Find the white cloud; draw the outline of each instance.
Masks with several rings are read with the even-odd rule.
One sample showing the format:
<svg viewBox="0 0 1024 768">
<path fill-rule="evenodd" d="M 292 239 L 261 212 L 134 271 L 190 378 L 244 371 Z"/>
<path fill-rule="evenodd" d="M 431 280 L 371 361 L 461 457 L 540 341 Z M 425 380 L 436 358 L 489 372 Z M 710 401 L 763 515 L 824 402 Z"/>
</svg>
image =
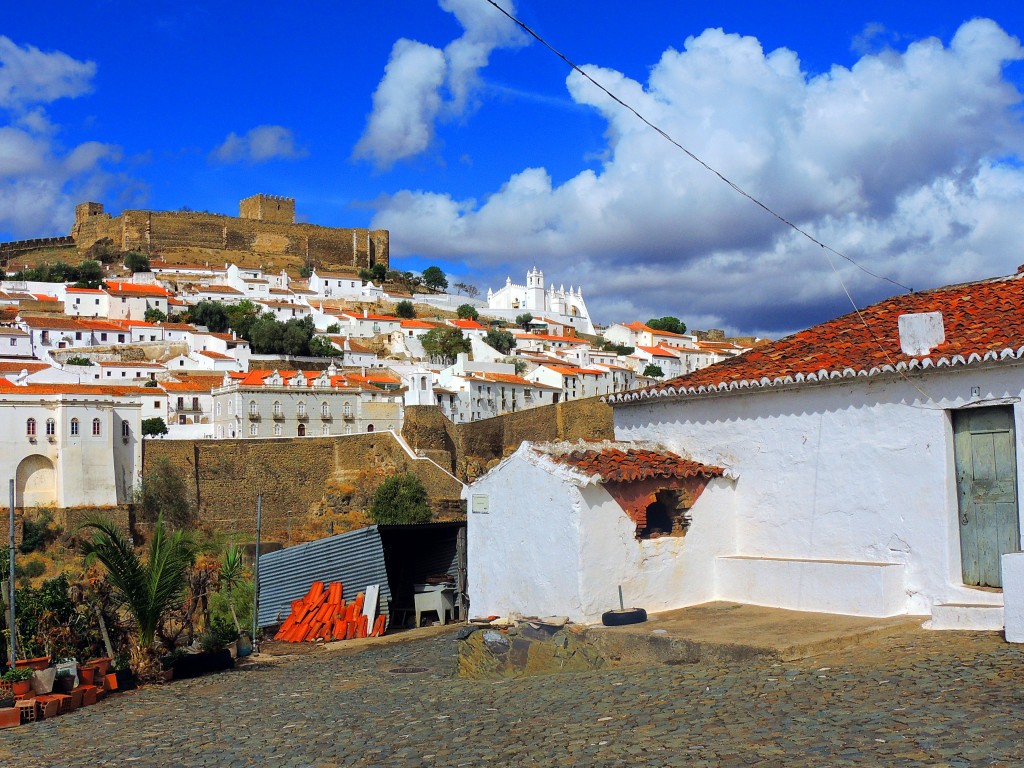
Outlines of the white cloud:
<svg viewBox="0 0 1024 768">
<path fill-rule="evenodd" d="M 7 37 L 0 35 L 0 108 L 20 108 L 30 104 L 48 103 L 63 97 L 76 97 L 90 92 L 96 68 L 95 63 L 79 61 L 61 52 L 44 52 L 33 46 L 19 46 Z"/>
<path fill-rule="evenodd" d="M 244 162 L 256 164 L 275 159 L 296 159 L 304 157 L 308 154 L 306 150 L 296 145 L 292 131 L 282 126 L 272 125 L 261 125 L 250 130 L 244 135 L 240 136 L 233 132 L 229 133 L 224 142 L 213 150 L 210 155 L 211 160 L 220 163 L 231 163 Z"/>
<path fill-rule="evenodd" d="M 797 54 L 785 49 L 765 53 L 756 39 L 710 29 L 661 55 L 645 85 L 614 71 L 590 65 L 586 71 L 744 189 L 868 267 L 918 289 L 947 282 L 1014 271 L 1024 230 L 1024 171 L 1024 132 L 1017 112 L 1022 96 L 1002 75 L 1005 62 L 1024 58 L 1020 44 L 989 20 L 965 22 L 947 47 L 934 38 L 915 42 L 902 52 L 887 50 L 812 78 L 802 71 Z M 789 331 L 849 309 L 838 282 L 819 249 L 752 205 L 574 72 L 566 82 L 572 99 L 595 108 L 607 122 L 607 149 L 599 171 L 584 170 L 557 186 L 543 167 L 515 172 L 499 190 L 480 200 L 460 200 L 429 191 L 403 191 L 381 201 L 373 225 L 392 231 L 392 253 L 455 258 L 493 284 L 537 261 L 554 280 L 584 285 L 592 311 L 605 322 L 670 313 L 737 330 Z M 861 304 L 895 291 L 836 258 L 838 268 Z"/>
<path fill-rule="evenodd" d="M 79 61 L 61 52 L 43 52 L 32 46 L 20 46 L 0 35 L 0 117 L 5 118 L 0 124 L 0 231 L 10 232 L 18 238 L 68 233 L 73 219 L 73 206 L 86 198 L 97 199 L 111 191 L 134 187 L 134 181 L 110 171 L 108 167 L 121 161 L 120 149 L 116 146 L 90 141 L 68 148 L 59 143 L 60 127 L 52 123 L 43 106 L 61 98 L 74 98 L 91 92 L 95 63 Z"/>
<path fill-rule="evenodd" d="M 525 44 L 525 39 L 511 21 L 490 5 L 479 0 L 438 0 L 442 9 L 455 15 L 465 32 L 443 49 L 403 38 L 395 43 L 383 77 L 373 96 L 373 108 L 362 136 L 354 149 L 354 157 L 371 160 L 380 168 L 388 168 L 398 161 L 421 154 L 433 145 L 437 119 L 450 120 L 464 115 L 477 106 L 476 99 L 480 85 L 479 71 L 487 65 L 491 53 L 496 49 L 516 47 Z M 509 1 L 506 5 L 511 14 L 516 10 Z"/>
</svg>

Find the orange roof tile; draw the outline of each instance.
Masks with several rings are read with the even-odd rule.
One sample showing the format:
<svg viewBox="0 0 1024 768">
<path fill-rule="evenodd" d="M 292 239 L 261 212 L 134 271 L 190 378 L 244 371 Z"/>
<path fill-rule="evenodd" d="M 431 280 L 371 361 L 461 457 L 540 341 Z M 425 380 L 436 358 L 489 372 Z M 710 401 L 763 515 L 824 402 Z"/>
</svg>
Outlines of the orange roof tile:
<svg viewBox="0 0 1024 768">
<path fill-rule="evenodd" d="M 919 370 L 1024 357 L 1024 280 L 1020 274 L 1008 277 L 945 287 L 918 293 L 900 295 L 816 326 L 694 372 L 645 389 L 609 397 L 609 402 L 622 403 L 652 396 L 697 394 L 714 389 L 808 383 L 830 379 L 915 369 Z M 897 320 L 901 314 L 939 312 L 943 317 L 946 340 L 927 355 L 907 356 L 901 350 Z"/>
<path fill-rule="evenodd" d="M 126 282 L 107 281 L 107 292 L 111 295 L 131 297 L 131 296 L 142 297 L 156 297 L 160 298 L 169 296 L 168 291 L 161 287 L 154 285 L 130 283 Z"/>
<path fill-rule="evenodd" d="M 630 447 L 621 448 L 606 444 L 596 444 L 591 447 L 585 444 L 568 449 L 563 453 L 547 453 L 553 461 L 570 466 L 587 475 L 597 475 L 600 482 L 625 482 L 655 478 L 687 478 L 699 476 L 708 478 L 721 477 L 725 473 L 721 467 L 705 465 L 679 456 L 675 453 Z"/>
</svg>

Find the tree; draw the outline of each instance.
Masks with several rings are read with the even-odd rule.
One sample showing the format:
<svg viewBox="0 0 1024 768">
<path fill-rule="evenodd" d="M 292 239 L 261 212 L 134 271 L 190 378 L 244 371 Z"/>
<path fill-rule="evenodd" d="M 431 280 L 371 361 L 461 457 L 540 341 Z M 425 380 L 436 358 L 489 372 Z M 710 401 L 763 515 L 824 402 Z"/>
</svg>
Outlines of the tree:
<svg viewBox="0 0 1024 768">
<path fill-rule="evenodd" d="M 201 301 L 192 307 L 189 314 L 192 322 L 196 325 L 205 326 L 210 332 L 226 332 L 229 328 L 229 317 L 227 311 L 222 303 L 214 301 Z"/>
<path fill-rule="evenodd" d="M 441 291 L 446 290 L 448 286 L 448 282 L 444 272 L 438 266 L 431 266 L 422 271 L 422 281 L 424 285 L 432 290 Z"/>
<path fill-rule="evenodd" d="M 452 364 L 460 353 L 467 353 L 471 351 L 471 342 L 463 336 L 461 329 L 448 326 L 431 329 L 421 337 L 421 342 L 425 352 L 433 359 L 444 364 Z"/>
<path fill-rule="evenodd" d="M 522 328 L 527 331 L 534 318 L 531 313 L 524 313 L 523 314 L 517 315 L 515 319 L 515 323 Z"/>
<path fill-rule="evenodd" d="M 325 330 L 325 333 L 331 335 L 335 334 L 339 334 L 341 330 L 340 324 L 336 322 L 336 323 L 329 324 Z"/>
<path fill-rule="evenodd" d="M 463 293 L 471 298 L 475 298 L 480 295 L 480 290 L 474 285 L 463 282 L 456 282 L 453 286 L 459 293 Z"/>
<path fill-rule="evenodd" d="M 160 674 L 161 668 L 155 646 L 156 633 L 163 617 L 181 603 L 196 559 L 198 547 L 190 534 L 182 530 L 167 531 L 162 514 L 157 519 L 149 544 L 148 557 L 143 561 L 117 524 L 105 517 L 92 517 L 80 527 L 78 531 L 92 531 L 92 538 L 81 542 L 80 547 L 87 564 L 97 560 L 107 569 L 105 578 L 114 596 L 133 618 L 137 634 L 132 650 L 132 667 L 142 680 L 149 680 Z"/>
<path fill-rule="evenodd" d="M 516 347 L 516 340 L 514 335 L 510 332 L 492 328 L 484 336 L 483 341 L 501 354 L 508 354 L 512 349 Z"/>
<path fill-rule="evenodd" d="M 664 373 L 662 369 L 659 365 L 652 363 L 648 363 L 645 367 L 642 373 L 642 376 L 660 378 L 664 376 Z"/>
<path fill-rule="evenodd" d="M 243 338 L 250 341 L 251 330 L 253 325 L 261 315 L 261 309 L 252 300 L 246 299 L 226 308 L 229 328 Z"/>
<path fill-rule="evenodd" d="M 144 321 L 154 323 L 167 321 L 167 315 L 156 307 L 152 307 L 147 309 L 144 315 Z"/>
<path fill-rule="evenodd" d="M 148 522 L 166 519 L 173 528 L 183 528 L 191 526 L 195 519 L 195 513 L 189 497 L 189 490 L 182 476 L 167 459 L 161 459 L 148 474 L 143 477 L 141 484 L 136 493 L 136 500 L 141 510 L 143 519 Z"/>
<path fill-rule="evenodd" d="M 143 436 L 158 436 L 168 434 L 168 427 L 162 417 L 150 417 L 142 420 L 142 432 Z"/>
<path fill-rule="evenodd" d="M 313 269 L 308 265 L 302 265 L 299 269 L 299 276 L 304 279 L 307 279 L 311 277 Z"/>
<path fill-rule="evenodd" d="M 402 300 L 396 306 L 395 313 L 397 317 L 407 319 L 415 318 L 416 314 L 414 306 L 412 302 L 408 300 Z"/>
<path fill-rule="evenodd" d="M 428 503 L 427 493 L 423 484 L 414 473 L 390 476 L 375 491 L 370 510 L 370 514 L 376 524 L 416 524 L 430 522 L 432 516 Z"/>
<path fill-rule="evenodd" d="M 313 356 L 322 357 L 337 357 L 344 353 L 337 349 L 329 340 L 322 336 L 314 336 L 309 343 L 309 354 Z"/>
<path fill-rule="evenodd" d="M 377 263 L 370 267 L 370 273 L 372 278 L 375 283 L 379 284 L 383 283 L 387 276 L 388 270 L 383 264 Z"/>
<path fill-rule="evenodd" d="M 131 251 L 125 254 L 124 261 L 124 267 L 134 274 L 141 272 L 150 272 L 151 270 L 149 257 L 143 253 L 135 251 Z"/>
<path fill-rule="evenodd" d="M 97 288 L 102 284 L 104 275 L 102 266 L 98 261 L 86 259 L 82 262 L 77 269 L 77 278 L 70 279 L 77 279 L 76 286 L 87 288 Z"/>
<path fill-rule="evenodd" d="M 479 313 L 475 307 L 470 304 L 462 304 L 457 308 L 456 312 L 459 318 L 464 319 L 470 319 L 475 321 L 479 319 Z"/>
<path fill-rule="evenodd" d="M 660 318 L 653 318 L 647 321 L 647 326 L 652 329 L 671 333 L 682 334 L 686 333 L 686 325 L 679 320 L 679 318 L 672 316 L 667 316 Z"/>
</svg>

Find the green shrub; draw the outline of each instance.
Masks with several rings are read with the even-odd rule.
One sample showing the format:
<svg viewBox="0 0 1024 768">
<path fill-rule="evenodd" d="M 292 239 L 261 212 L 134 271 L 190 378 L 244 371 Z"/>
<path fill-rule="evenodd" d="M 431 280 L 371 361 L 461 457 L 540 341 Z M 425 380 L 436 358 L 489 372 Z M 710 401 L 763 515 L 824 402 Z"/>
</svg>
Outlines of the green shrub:
<svg viewBox="0 0 1024 768">
<path fill-rule="evenodd" d="M 29 578 L 35 578 L 41 576 L 46 570 L 45 563 L 38 559 L 34 559 L 27 562 L 24 567 L 23 572 L 24 575 Z"/>
<path fill-rule="evenodd" d="M 201 633 L 199 640 L 200 648 L 205 652 L 215 652 L 223 649 L 238 639 L 239 634 L 231 622 L 220 619 L 212 619 L 209 626 Z"/>
<path fill-rule="evenodd" d="M 431 516 L 426 489 L 416 475 L 411 472 L 387 478 L 375 491 L 370 511 L 371 516 L 377 524 L 413 524 L 430 522 Z"/>
<path fill-rule="evenodd" d="M 52 514 L 45 510 L 34 520 L 26 515 L 23 522 L 23 535 L 19 549 L 24 555 L 44 548 L 60 534 L 56 531 L 51 530 Z"/>
</svg>

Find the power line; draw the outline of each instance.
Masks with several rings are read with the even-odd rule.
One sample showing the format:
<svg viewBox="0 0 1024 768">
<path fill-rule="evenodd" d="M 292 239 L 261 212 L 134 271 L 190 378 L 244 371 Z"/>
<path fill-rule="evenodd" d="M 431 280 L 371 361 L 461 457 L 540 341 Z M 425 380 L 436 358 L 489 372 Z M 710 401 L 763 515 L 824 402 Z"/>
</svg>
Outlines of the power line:
<svg viewBox="0 0 1024 768">
<path fill-rule="evenodd" d="M 877 279 L 888 282 L 912 294 L 913 289 L 889 277 L 877 273 L 859 263 L 851 257 L 833 248 L 820 240 L 746 191 L 734 182 L 677 141 L 669 134 L 588 74 L 579 66 L 553 46 L 526 24 L 501 6 L 494 0 L 485 0 L 490 4 L 606 95 L 631 113 L 649 127 L 708 171 L 716 176 L 735 191 L 787 226 L 823 249 L 847 261 L 865 273 Z"/>
</svg>

